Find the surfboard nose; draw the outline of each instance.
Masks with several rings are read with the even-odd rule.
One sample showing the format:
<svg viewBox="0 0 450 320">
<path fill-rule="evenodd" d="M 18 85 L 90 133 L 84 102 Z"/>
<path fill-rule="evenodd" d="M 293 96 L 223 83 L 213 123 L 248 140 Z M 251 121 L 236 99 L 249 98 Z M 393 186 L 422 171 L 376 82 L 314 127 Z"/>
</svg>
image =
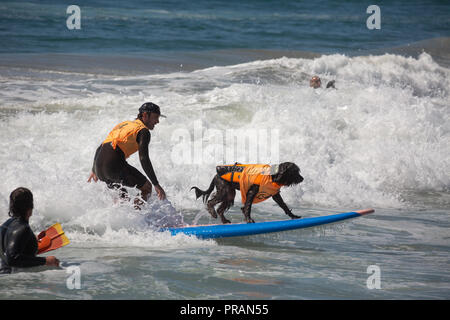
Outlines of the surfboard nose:
<svg viewBox="0 0 450 320">
<path fill-rule="evenodd" d="M 364 215 L 372 213 L 376 210 L 373 209 L 363 209 L 365 210 L 354 211 L 360 215 Z"/>
</svg>

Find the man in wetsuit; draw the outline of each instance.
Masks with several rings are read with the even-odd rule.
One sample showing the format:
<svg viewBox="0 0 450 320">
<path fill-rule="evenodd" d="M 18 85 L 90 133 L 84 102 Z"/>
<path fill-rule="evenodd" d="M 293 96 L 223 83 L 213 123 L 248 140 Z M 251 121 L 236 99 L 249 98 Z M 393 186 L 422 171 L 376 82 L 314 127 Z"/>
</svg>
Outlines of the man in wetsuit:
<svg viewBox="0 0 450 320">
<path fill-rule="evenodd" d="M 147 201 L 152 191 L 152 183 L 160 200 L 166 199 L 165 191 L 159 184 L 149 157 L 148 147 L 150 142 L 151 135 L 149 130 L 153 130 L 155 125 L 159 123 L 159 117 L 165 115 L 161 115 L 159 106 L 150 102 L 146 102 L 139 109 L 139 113 L 136 120 L 123 122 L 114 127 L 108 136 L 98 148 L 95 155 L 92 172 L 87 182 L 94 180 L 95 182 L 99 179 L 105 182 L 110 189 L 121 189 L 122 196 L 126 198 L 126 191 L 123 186 L 140 189 L 143 201 Z M 129 156 L 138 151 L 141 165 L 150 181 L 140 172 L 135 168 L 127 163 L 126 160 Z M 141 203 L 135 201 L 136 206 Z"/>
<path fill-rule="evenodd" d="M 6 221 L 0 228 L 0 273 L 11 273 L 12 267 L 23 268 L 45 265 L 50 266 L 59 266 L 59 260 L 53 256 L 41 257 L 36 256 L 38 248 L 38 242 L 36 237 L 29 226 L 29 220 L 32 214 L 33 206 L 33 196 L 30 190 L 21 187 L 14 190 L 10 195 L 9 215 L 11 218 Z"/>
</svg>

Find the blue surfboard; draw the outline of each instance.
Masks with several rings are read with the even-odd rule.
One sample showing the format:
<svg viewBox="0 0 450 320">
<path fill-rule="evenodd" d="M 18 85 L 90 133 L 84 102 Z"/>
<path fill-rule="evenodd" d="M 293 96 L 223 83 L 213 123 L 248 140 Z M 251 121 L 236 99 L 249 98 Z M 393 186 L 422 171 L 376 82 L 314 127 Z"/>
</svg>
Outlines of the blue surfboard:
<svg viewBox="0 0 450 320">
<path fill-rule="evenodd" d="M 373 213 L 374 209 L 366 209 L 357 211 L 336 214 L 324 216 L 298 219 L 277 221 L 273 221 L 252 223 L 227 224 L 213 225 L 195 225 L 182 227 L 166 228 L 160 230 L 162 231 L 169 231 L 173 235 L 181 233 L 194 236 L 204 239 L 245 236 L 277 232 L 306 228 L 323 225 L 358 217 L 368 214 Z"/>
</svg>

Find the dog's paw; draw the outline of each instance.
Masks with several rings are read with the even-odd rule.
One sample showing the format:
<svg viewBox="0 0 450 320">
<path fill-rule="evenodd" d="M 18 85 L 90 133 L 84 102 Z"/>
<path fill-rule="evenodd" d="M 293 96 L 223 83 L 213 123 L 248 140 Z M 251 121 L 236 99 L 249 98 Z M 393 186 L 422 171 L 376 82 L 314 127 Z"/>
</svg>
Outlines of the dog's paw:
<svg viewBox="0 0 450 320">
<path fill-rule="evenodd" d="M 293 213 L 290 217 L 292 218 L 290 219 L 299 219 L 303 217 L 301 216 L 293 215 Z"/>
</svg>

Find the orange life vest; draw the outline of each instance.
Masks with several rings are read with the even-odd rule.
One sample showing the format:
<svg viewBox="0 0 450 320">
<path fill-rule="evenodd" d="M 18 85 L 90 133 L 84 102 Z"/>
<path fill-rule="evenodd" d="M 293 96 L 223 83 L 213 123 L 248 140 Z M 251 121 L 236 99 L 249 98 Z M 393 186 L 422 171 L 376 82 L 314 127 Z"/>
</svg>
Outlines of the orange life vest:
<svg viewBox="0 0 450 320">
<path fill-rule="evenodd" d="M 125 121 L 121 123 L 114 127 L 107 137 L 103 142 L 103 144 L 107 143 L 111 143 L 114 150 L 118 146 L 124 152 L 125 158 L 127 158 L 134 153 L 138 151 L 139 146 L 136 140 L 138 132 L 143 129 L 148 129 L 141 120 L 137 119 L 133 121 Z"/>
<path fill-rule="evenodd" d="M 249 164 L 247 165 L 237 164 L 233 166 L 238 167 L 236 171 L 231 171 L 220 176 L 225 180 L 232 182 L 239 183 L 241 193 L 242 203 L 245 203 L 248 190 L 253 184 L 259 185 L 259 190 L 252 203 L 259 203 L 269 198 L 278 193 L 282 185 L 279 184 L 272 181 L 271 170 L 271 166 L 266 164 Z"/>
</svg>

